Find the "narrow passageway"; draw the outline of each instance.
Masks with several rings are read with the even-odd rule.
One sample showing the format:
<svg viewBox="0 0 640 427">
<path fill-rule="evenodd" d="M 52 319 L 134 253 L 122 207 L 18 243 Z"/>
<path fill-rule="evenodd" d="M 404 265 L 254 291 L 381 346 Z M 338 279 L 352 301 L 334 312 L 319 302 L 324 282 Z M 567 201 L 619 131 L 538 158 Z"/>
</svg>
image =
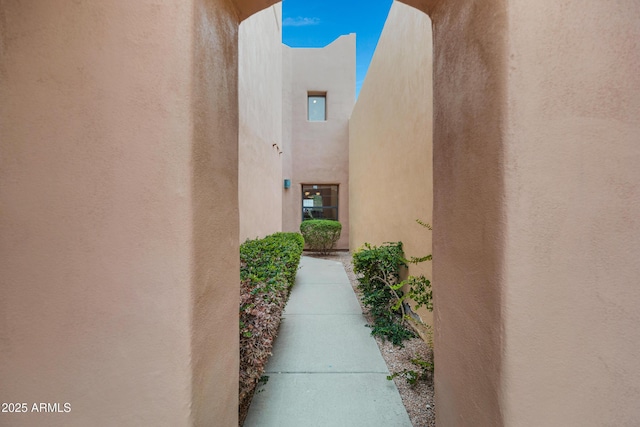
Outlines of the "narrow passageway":
<svg viewBox="0 0 640 427">
<path fill-rule="evenodd" d="M 266 368 L 267 382 L 254 397 L 244 427 L 293 427 L 306 426 L 339 427 L 380 426 L 411 427 L 411 423 L 393 381 L 387 381 L 388 369 L 370 332 L 343 266 L 340 262 L 309 257 L 303 257 L 273 350 L 273 355 Z"/>
</svg>

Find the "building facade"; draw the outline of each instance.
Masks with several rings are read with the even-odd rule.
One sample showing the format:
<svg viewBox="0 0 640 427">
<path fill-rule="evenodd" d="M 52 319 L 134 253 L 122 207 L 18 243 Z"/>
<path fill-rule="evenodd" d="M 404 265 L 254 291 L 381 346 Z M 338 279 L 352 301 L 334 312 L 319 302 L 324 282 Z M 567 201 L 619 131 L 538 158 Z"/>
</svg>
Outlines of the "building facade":
<svg viewBox="0 0 640 427">
<path fill-rule="evenodd" d="M 281 2 L 255 14 L 243 21 L 239 27 L 239 80 L 238 84 L 239 118 L 239 139 L 238 185 L 240 242 L 264 236 L 282 230 L 283 180 L 283 168 L 285 148 L 283 138 L 283 88 L 285 84 L 283 77 L 282 22 Z"/>
<path fill-rule="evenodd" d="M 302 220 L 311 218 L 339 220 L 342 225 L 342 235 L 336 246 L 340 249 L 349 249 L 349 121 L 355 100 L 355 58 L 356 34 L 351 34 L 340 37 L 324 48 L 292 48 L 284 46 L 283 54 L 286 71 L 285 85 L 291 85 L 284 90 L 285 126 L 289 128 L 284 133 L 286 179 L 290 180 L 291 186 L 283 195 L 283 227 L 285 231 L 298 231 Z"/>
<path fill-rule="evenodd" d="M 335 246 L 340 249 L 349 249 L 349 138 L 348 123 L 355 99 L 355 34 L 340 37 L 324 48 L 292 48 L 281 44 L 281 8 L 278 4 L 255 14 L 240 24 L 239 41 L 239 198 L 240 240 L 262 237 L 277 231 L 298 231 L 302 220 L 311 218 L 339 220 L 343 225 L 341 237 Z"/>
</svg>

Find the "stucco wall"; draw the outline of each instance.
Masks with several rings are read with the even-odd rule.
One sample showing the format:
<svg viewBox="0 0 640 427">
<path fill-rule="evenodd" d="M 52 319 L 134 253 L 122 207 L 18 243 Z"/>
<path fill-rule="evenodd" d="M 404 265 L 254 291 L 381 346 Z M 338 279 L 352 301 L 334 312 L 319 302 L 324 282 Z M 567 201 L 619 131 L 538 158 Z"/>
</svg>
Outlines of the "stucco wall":
<svg viewBox="0 0 640 427">
<path fill-rule="evenodd" d="M 506 5 L 504 1 L 467 0 L 462 2 L 440 2 L 431 15 L 434 25 L 434 134 L 433 138 L 434 184 L 433 279 L 434 283 L 435 359 L 436 412 L 438 426 L 502 426 L 502 384 L 501 373 L 503 349 L 502 330 L 504 308 L 502 304 L 504 243 L 503 152 L 504 144 L 503 127 L 506 104 L 506 77 L 508 72 L 506 58 Z"/>
<path fill-rule="evenodd" d="M 339 220 L 343 225 L 341 237 L 335 247 L 343 249 L 348 248 L 349 211 L 348 168 L 348 120 L 355 101 L 355 34 L 350 34 L 339 38 L 325 48 L 285 48 L 291 59 L 291 82 L 290 100 L 283 101 L 291 107 L 291 189 L 287 191 L 283 209 L 288 212 L 283 228 L 289 231 L 298 231 L 302 218 L 302 201 L 301 184 L 339 184 Z M 312 122 L 307 120 L 307 97 L 309 91 L 327 92 L 327 118 L 326 122 Z"/>
<path fill-rule="evenodd" d="M 301 195 L 300 190 L 293 186 L 293 143 L 292 137 L 293 129 L 292 94 L 293 86 L 293 77 L 292 51 L 293 49 L 283 44 L 282 47 L 283 71 L 282 86 L 282 116 L 283 120 L 282 125 L 282 138 L 283 162 L 282 168 L 283 174 L 283 179 L 291 179 L 292 185 L 289 189 L 284 190 L 282 197 L 282 225 L 284 231 L 299 232 L 300 216 L 299 209 L 295 208 Z"/>
<path fill-rule="evenodd" d="M 636 364 L 640 350 L 637 277 L 640 234 L 638 196 L 640 151 L 637 144 L 640 82 L 636 72 L 640 61 L 638 46 L 640 8 L 636 2 L 598 3 L 512 0 L 506 3 L 473 2 L 440 4 L 432 12 L 435 30 L 434 241 L 434 279 L 436 286 L 436 394 L 439 425 L 635 425 L 640 417 L 637 404 L 640 380 Z"/>
<path fill-rule="evenodd" d="M 411 7 L 396 2 L 392 6 L 350 120 L 349 129 L 350 247 L 353 251 L 366 242 L 378 245 L 390 241 L 402 241 L 406 256 L 422 256 L 431 253 L 431 232 L 416 223 L 416 218 L 432 224 L 433 189 L 432 182 L 432 62 L 432 38 L 431 21 L 427 15 Z M 431 262 L 410 266 L 409 274 L 415 275 L 424 274 L 431 279 Z M 431 313 L 421 309 L 423 319 L 431 324 Z M 414 48 L 409 56 L 406 51 L 408 45 Z"/>
<path fill-rule="evenodd" d="M 71 414 L 0 415 L 2 425 L 213 425 L 213 418 L 222 425 L 237 425 L 237 288 L 230 284 L 238 283 L 237 164 L 237 15 L 232 5 L 222 1 L 163 3 L 148 1 L 79 2 L 62 0 L 54 3 L 21 1 L 0 2 L 0 205 L 0 248 L 2 291 L 0 302 L 0 399 L 4 402 L 70 402 Z"/>
<path fill-rule="evenodd" d="M 194 22 L 192 104 L 193 130 L 190 165 L 192 175 L 191 202 L 192 209 L 191 226 L 193 244 L 191 255 L 192 281 L 192 297 L 191 304 L 192 320 L 191 343 L 192 393 L 191 409 L 193 425 L 238 425 L 238 392 L 239 346 L 238 313 L 239 299 L 239 236 L 238 177 L 238 21 L 234 5 L 225 0 L 195 0 L 193 5 L 195 13 Z"/>
<path fill-rule="evenodd" d="M 504 296 L 505 359 L 504 382 L 505 425 L 530 425 L 631 426 L 640 423 L 640 327 L 640 286 L 640 121 L 640 3 L 632 0 L 609 2 L 511 0 L 509 4 L 509 66 L 507 147 L 504 166 L 507 228 L 505 259 L 507 289 Z"/>
<path fill-rule="evenodd" d="M 282 113 L 283 66 L 281 24 L 281 4 L 277 4 L 253 15 L 241 23 L 239 33 L 239 115 L 240 119 L 239 140 L 239 191 L 240 237 L 241 242 L 249 238 L 263 237 L 282 229 L 282 199 L 283 189 L 282 166 L 283 162 Z"/>
</svg>

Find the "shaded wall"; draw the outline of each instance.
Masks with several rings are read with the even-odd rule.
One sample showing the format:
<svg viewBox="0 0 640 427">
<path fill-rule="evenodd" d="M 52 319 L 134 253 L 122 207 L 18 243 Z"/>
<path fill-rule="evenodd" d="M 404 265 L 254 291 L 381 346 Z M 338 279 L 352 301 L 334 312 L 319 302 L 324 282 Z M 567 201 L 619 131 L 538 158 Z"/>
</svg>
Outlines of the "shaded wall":
<svg viewBox="0 0 640 427">
<path fill-rule="evenodd" d="M 504 314 L 505 358 L 503 373 L 505 425 L 637 425 L 640 419 L 640 371 L 637 364 L 640 357 L 640 288 L 637 283 L 640 276 L 640 78 L 640 3 L 632 0 L 615 2 L 543 1 L 509 1 L 509 44 L 508 120 L 504 167 L 505 180 L 506 230 Z"/>
<path fill-rule="evenodd" d="M 78 2 L 61 0 L 53 4 L 26 1 L 0 2 L 0 205 L 0 248 L 2 291 L 0 302 L 0 396 L 4 402 L 70 402 L 72 413 L 2 415 L 3 423 L 14 425 L 213 425 L 213 418 L 222 425 L 237 425 L 237 288 L 228 284 L 238 283 L 237 138 L 237 18 L 235 10 L 224 1 L 199 1 L 165 4 L 149 1 Z"/>
<path fill-rule="evenodd" d="M 283 175 L 283 179 L 289 179 L 293 181 L 293 165 L 294 151 L 292 135 L 293 131 L 293 116 L 292 103 L 293 99 L 292 95 L 293 87 L 293 49 L 282 43 L 283 74 L 282 83 L 282 116 L 283 120 L 282 125 L 282 156 L 283 162 L 282 167 Z M 294 187 L 293 182 L 291 187 L 283 190 L 282 199 L 282 223 L 284 231 L 299 232 L 300 216 L 300 209 L 297 208 L 301 205 L 301 191 L 297 183 Z"/>
<path fill-rule="evenodd" d="M 282 180 L 283 148 L 282 134 L 283 122 L 282 110 L 283 69 L 281 22 L 281 4 L 277 4 L 255 14 L 241 23 L 239 33 L 239 171 L 240 241 L 262 237 L 282 229 L 282 204 L 283 184 Z"/>
<path fill-rule="evenodd" d="M 432 37 L 431 22 L 427 14 L 396 1 L 392 6 L 349 123 L 350 249 L 355 250 L 366 242 L 378 245 L 392 241 L 402 241 L 406 256 L 422 256 L 431 253 L 431 232 L 416 223 L 416 218 L 431 224 L 433 200 L 432 169 Z M 431 262 L 410 266 L 409 274 L 415 275 L 424 274 L 431 279 Z M 431 323 L 431 313 L 420 309 L 422 319 Z M 413 52 L 408 56 L 406 46 L 414 46 Z"/>
<path fill-rule="evenodd" d="M 640 213 L 636 191 L 640 182 L 637 145 L 640 80 L 636 77 L 640 53 L 637 46 L 639 8 L 637 3 L 529 2 L 514 0 L 506 2 L 439 3 L 431 12 L 435 30 L 434 239 L 434 281 L 436 285 L 436 394 L 439 425 L 633 425 L 639 417 L 637 406 L 639 380 L 635 362 L 640 352 L 637 307 L 640 297 L 636 287 L 640 234 L 636 219 Z"/>
<path fill-rule="evenodd" d="M 302 220 L 302 184 L 339 184 L 339 220 L 342 224 L 342 233 L 336 247 L 342 249 L 348 248 L 349 212 L 348 167 L 348 120 L 354 104 L 355 94 L 355 34 L 350 34 L 339 38 L 324 48 L 285 48 L 285 60 L 291 64 L 291 84 L 289 100 L 284 100 L 282 104 L 291 110 L 290 159 L 286 160 L 290 165 L 291 175 L 291 189 L 287 191 L 284 200 L 285 222 L 282 227 L 287 231 L 299 231 L 299 226 Z M 307 96 L 310 91 L 327 92 L 326 99 L 327 120 L 323 122 L 307 121 Z"/>
<path fill-rule="evenodd" d="M 438 425 L 446 426 L 488 425 L 499 426 L 503 424 L 502 392 L 503 318 L 502 294 L 504 286 L 504 207 L 503 162 L 507 67 L 506 54 L 507 8 L 504 1 L 488 2 L 470 0 L 462 2 L 441 4 L 431 13 L 434 24 L 434 203 L 433 261 L 435 336 L 435 384 Z"/>
<path fill-rule="evenodd" d="M 192 103 L 193 131 L 191 164 L 186 166 L 192 170 L 192 232 L 193 246 L 191 250 L 192 284 L 191 312 L 192 316 L 191 347 L 192 389 L 191 411 L 193 425 L 236 425 L 238 421 L 239 330 L 238 325 L 239 287 L 238 132 L 238 19 L 234 5 L 224 0 L 194 0 L 194 23 Z"/>
</svg>

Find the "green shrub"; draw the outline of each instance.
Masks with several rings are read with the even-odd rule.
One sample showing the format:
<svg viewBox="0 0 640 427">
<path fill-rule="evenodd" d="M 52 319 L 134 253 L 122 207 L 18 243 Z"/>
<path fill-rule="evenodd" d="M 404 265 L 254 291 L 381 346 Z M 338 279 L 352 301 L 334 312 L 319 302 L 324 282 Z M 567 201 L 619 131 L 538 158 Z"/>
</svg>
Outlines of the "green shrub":
<svg viewBox="0 0 640 427">
<path fill-rule="evenodd" d="M 433 299 L 431 281 L 422 275 L 418 276 L 410 276 L 405 280 L 397 285 L 397 287 L 408 287 L 408 291 L 403 300 L 406 298 L 412 299 L 416 304 L 414 308 L 419 308 L 423 306 L 429 311 L 433 311 Z M 408 260 L 404 260 L 406 263 L 417 264 L 428 261 L 432 261 L 432 254 L 420 257 L 413 256 Z M 432 232 L 432 226 L 416 218 L 417 223 L 428 230 Z"/>
<path fill-rule="evenodd" d="M 304 245 L 304 240 L 299 233 L 276 233 L 262 239 L 248 240 L 240 246 L 241 277 L 239 314 L 240 332 L 240 374 L 239 395 L 240 403 L 239 410 L 240 420 L 244 419 L 255 389 L 261 378 L 277 332 L 282 312 L 287 301 L 290 290 L 293 285 Z"/>
<path fill-rule="evenodd" d="M 358 276 L 359 283 L 358 287 L 362 294 L 361 299 L 364 305 L 368 307 L 373 319 L 372 334 L 388 339 L 395 345 L 402 346 L 403 340 L 415 337 L 414 332 L 405 327 L 401 305 L 396 305 L 403 297 L 402 292 L 397 286 L 400 276 L 400 268 L 407 265 L 403 255 L 402 242 L 392 243 L 388 242 L 378 247 L 366 244 L 353 254 L 354 271 Z"/>
<path fill-rule="evenodd" d="M 271 291 L 271 285 L 276 287 L 283 286 L 293 286 L 295 275 L 304 246 L 304 238 L 298 233 L 285 233 L 281 232 L 270 235 L 262 239 L 248 240 L 240 246 L 241 273 L 241 280 L 250 279 L 261 286 L 263 291 Z M 273 280 L 283 274 L 287 280 L 281 281 Z"/>
<path fill-rule="evenodd" d="M 340 237 L 342 227 L 340 222 L 332 220 L 313 219 L 303 221 L 300 226 L 300 231 L 305 241 L 310 249 L 318 251 L 323 254 L 327 254 L 334 246 Z"/>
<path fill-rule="evenodd" d="M 433 311 L 433 300 L 432 289 L 430 280 L 423 276 L 409 276 L 405 281 L 400 281 L 400 268 L 432 260 L 432 254 L 420 257 L 404 258 L 401 241 L 394 243 L 386 243 L 378 248 L 367 243 L 353 255 L 354 271 L 362 277 L 358 278 L 363 304 L 369 308 L 374 318 L 374 323 L 372 327 L 372 334 L 379 335 L 389 339 L 395 344 L 401 344 L 402 340 L 415 334 L 405 332 L 406 304 L 407 299 L 413 300 L 416 309 L 423 306 L 429 311 Z M 419 225 L 431 231 L 432 226 L 419 220 L 415 220 Z M 427 337 L 427 341 L 432 348 L 433 340 Z M 408 291 L 403 293 L 403 288 Z"/>
<path fill-rule="evenodd" d="M 402 347 L 402 340 L 416 336 L 405 327 L 404 319 L 411 320 L 425 331 L 426 339 L 429 349 L 424 358 L 417 354 L 410 360 L 416 368 L 394 372 L 386 378 L 392 380 L 398 377 L 404 378 L 412 387 L 422 380 L 432 381 L 434 369 L 433 358 L 433 337 L 432 328 L 405 314 L 407 299 L 413 300 L 416 309 L 424 305 L 428 311 L 433 311 L 433 298 L 430 280 L 422 276 L 409 276 L 406 280 L 400 281 L 400 268 L 409 264 L 417 264 L 432 260 L 432 254 L 420 257 L 404 258 L 401 241 L 396 243 L 386 243 L 378 248 L 367 243 L 353 255 L 354 270 L 359 276 L 359 288 L 364 305 L 368 307 L 374 319 L 372 327 L 372 335 L 379 335 Z M 432 226 L 417 219 L 416 222 L 431 232 Z M 403 288 L 408 291 L 403 294 Z"/>
</svg>

